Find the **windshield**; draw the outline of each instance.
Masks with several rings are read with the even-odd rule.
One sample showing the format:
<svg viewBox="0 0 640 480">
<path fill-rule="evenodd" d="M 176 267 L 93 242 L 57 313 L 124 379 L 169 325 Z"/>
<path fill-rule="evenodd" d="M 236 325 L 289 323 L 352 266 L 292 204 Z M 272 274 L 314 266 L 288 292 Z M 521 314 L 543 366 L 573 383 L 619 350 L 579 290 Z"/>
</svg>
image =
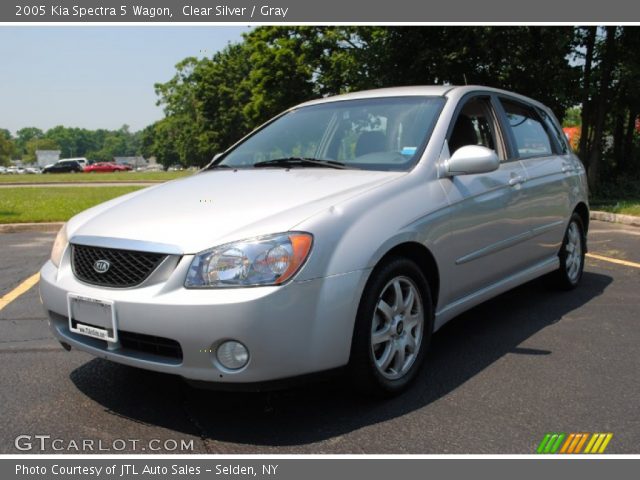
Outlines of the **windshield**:
<svg viewBox="0 0 640 480">
<path fill-rule="evenodd" d="M 258 167 L 293 168 L 330 168 L 341 167 L 374 170 L 408 170 L 419 158 L 428 140 L 445 100 L 441 97 L 422 97 L 412 96 L 340 101 L 298 108 L 283 115 L 250 137 L 215 163 L 214 167 L 249 168 Z"/>
</svg>

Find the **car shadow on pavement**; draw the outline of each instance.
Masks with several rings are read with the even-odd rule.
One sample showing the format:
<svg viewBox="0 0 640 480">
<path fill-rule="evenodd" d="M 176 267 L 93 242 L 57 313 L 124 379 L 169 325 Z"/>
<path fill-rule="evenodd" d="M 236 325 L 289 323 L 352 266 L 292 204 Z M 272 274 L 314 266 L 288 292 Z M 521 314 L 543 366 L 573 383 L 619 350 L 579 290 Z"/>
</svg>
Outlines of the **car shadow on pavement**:
<svg viewBox="0 0 640 480">
<path fill-rule="evenodd" d="M 401 396 L 387 400 L 365 398 L 351 391 L 346 381 L 340 379 L 309 384 L 284 391 L 265 393 L 235 393 L 201 390 L 188 386 L 179 377 L 136 369 L 99 359 L 92 360 L 72 372 L 69 377 L 79 390 L 113 414 L 136 421 L 211 440 L 245 445 L 243 451 L 259 446 L 274 447 L 301 445 L 327 440 L 367 426 L 390 420 L 422 408 L 449 393 L 507 354 L 550 355 L 551 351 L 519 347 L 530 337 L 603 293 L 612 280 L 609 276 L 585 271 L 581 286 L 573 292 L 556 292 L 548 287 L 548 279 L 543 277 L 497 297 L 459 316 L 447 324 L 434 336 L 426 366 L 413 386 Z"/>
</svg>

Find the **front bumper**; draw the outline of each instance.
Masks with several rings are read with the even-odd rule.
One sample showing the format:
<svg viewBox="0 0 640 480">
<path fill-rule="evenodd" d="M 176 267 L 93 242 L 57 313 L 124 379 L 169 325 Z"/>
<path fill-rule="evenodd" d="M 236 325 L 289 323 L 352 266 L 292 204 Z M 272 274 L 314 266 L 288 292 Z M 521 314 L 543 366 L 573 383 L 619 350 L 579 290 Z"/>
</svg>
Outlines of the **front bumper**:
<svg viewBox="0 0 640 480">
<path fill-rule="evenodd" d="M 41 269 L 40 293 L 43 304 L 48 313 L 52 332 L 60 341 L 99 357 L 141 368 L 179 375 L 190 380 L 227 383 L 257 383 L 309 374 L 340 367 L 348 363 L 354 322 L 360 297 L 368 271 L 358 271 L 274 287 L 193 290 L 184 288 L 182 283 L 192 257 L 184 256 L 177 263 L 175 270 L 163 282 L 144 284 L 138 288 L 116 289 L 91 286 L 77 280 L 68 266 L 68 251 L 59 269 L 49 261 Z M 68 293 L 114 301 L 118 331 L 144 338 L 160 338 L 177 342 L 181 350 L 180 357 L 172 357 L 141 350 L 128 345 L 113 344 L 71 332 L 68 325 L 67 300 Z M 250 356 L 248 364 L 238 371 L 228 371 L 215 362 L 215 345 L 226 339 L 241 341 L 248 349 Z"/>
</svg>

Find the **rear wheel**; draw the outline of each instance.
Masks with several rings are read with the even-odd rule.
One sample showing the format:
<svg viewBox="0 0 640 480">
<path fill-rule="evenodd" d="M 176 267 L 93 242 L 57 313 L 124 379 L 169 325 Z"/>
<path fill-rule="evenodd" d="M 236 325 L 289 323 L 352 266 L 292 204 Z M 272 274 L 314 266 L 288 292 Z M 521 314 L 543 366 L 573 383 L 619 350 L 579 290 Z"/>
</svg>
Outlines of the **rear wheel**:
<svg viewBox="0 0 640 480">
<path fill-rule="evenodd" d="M 367 393 L 391 395 L 401 392 L 409 386 L 421 367 L 433 328 L 433 314 L 430 293 L 426 278 L 414 262 L 404 258 L 394 258 L 375 269 L 364 291 L 359 308 L 354 331 L 350 364 L 350 372 L 354 382 L 358 389 Z"/>
<path fill-rule="evenodd" d="M 563 289 L 568 290 L 575 288 L 579 283 L 583 273 L 586 248 L 586 242 L 583 224 L 581 218 L 577 213 L 573 213 L 566 231 L 559 254 L 560 266 L 556 273 L 556 278 L 558 286 Z"/>
</svg>

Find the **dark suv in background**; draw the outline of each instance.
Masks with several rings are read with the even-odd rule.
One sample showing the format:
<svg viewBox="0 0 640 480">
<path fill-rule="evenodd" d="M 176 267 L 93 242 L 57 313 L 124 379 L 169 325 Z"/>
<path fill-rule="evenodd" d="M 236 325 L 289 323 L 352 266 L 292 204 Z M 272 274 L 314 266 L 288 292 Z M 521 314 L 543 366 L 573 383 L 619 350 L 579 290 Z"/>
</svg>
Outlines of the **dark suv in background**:
<svg viewBox="0 0 640 480">
<path fill-rule="evenodd" d="M 74 160 L 62 160 L 55 163 L 56 164 L 49 165 L 43 168 L 42 173 L 70 173 L 83 172 L 83 168 L 81 164 Z"/>
</svg>

